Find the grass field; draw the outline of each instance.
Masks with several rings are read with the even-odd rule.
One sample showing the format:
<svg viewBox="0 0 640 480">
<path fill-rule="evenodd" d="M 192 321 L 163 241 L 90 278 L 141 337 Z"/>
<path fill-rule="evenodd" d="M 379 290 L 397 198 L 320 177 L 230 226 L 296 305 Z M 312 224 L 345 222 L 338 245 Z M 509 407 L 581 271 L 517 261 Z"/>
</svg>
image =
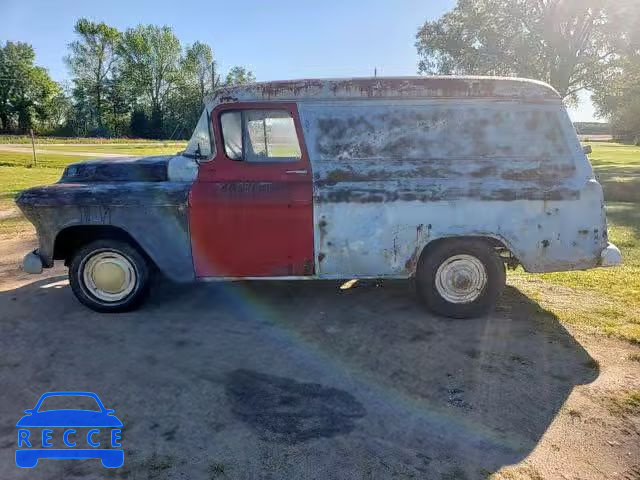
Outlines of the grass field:
<svg viewBox="0 0 640 480">
<path fill-rule="evenodd" d="M 89 137 L 36 137 L 35 140 L 36 145 L 45 144 L 104 144 L 109 145 L 138 143 L 151 144 L 159 144 L 174 143 L 174 140 L 160 140 L 129 138 L 117 138 L 113 139 Z M 27 135 L 0 135 L 0 144 L 31 144 L 31 138 Z"/>
<path fill-rule="evenodd" d="M 640 343 L 640 147 L 600 142 L 591 144 L 593 150 L 590 159 L 597 177 L 604 188 L 609 226 L 609 239 L 622 250 L 623 264 L 620 268 L 598 269 L 582 272 L 570 272 L 536 275 L 531 275 L 518 270 L 509 275 L 509 282 L 539 303 L 542 308 L 551 311 L 563 322 L 584 327 Z"/>
<path fill-rule="evenodd" d="M 70 163 L 87 160 L 87 157 L 73 156 L 61 154 L 37 154 L 37 170 L 54 169 L 60 173 L 64 167 Z M 32 167 L 33 157 L 31 153 L 13 152 L 4 151 L 0 150 L 0 168 L 9 167 L 19 167 L 24 169 L 26 167 Z M 0 178 L 5 176 L 0 169 Z M 39 172 L 45 174 L 51 172 Z"/>
<path fill-rule="evenodd" d="M 537 301 L 541 307 L 555 314 L 561 321 L 574 325 L 586 327 L 602 333 L 619 337 L 640 344 L 640 208 L 638 203 L 608 202 L 607 209 L 609 225 L 609 239 L 621 249 L 623 256 L 623 265 L 616 268 L 546 274 L 528 274 L 519 269 L 509 274 L 509 282 L 531 298 Z"/>
<path fill-rule="evenodd" d="M 562 321 L 576 326 L 640 343 L 640 148 L 610 143 L 592 143 L 593 153 L 590 157 L 596 173 L 604 188 L 609 222 L 609 237 L 623 252 L 623 266 L 611 269 L 596 269 L 584 272 L 571 272 L 548 274 L 527 274 L 520 270 L 509 273 L 508 281 L 540 304 L 540 315 L 555 315 Z M 57 180 L 66 164 L 83 160 L 86 158 L 61 154 L 43 154 L 37 168 L 24 168 L 29 164 L 30 154 L 0 152 L 0 212 L 13 208 L 12 198 L 20 190 L 30 186 L 49 183 Z M 137 146 L 115 144 L 86 147 L 54 147 L 61 151 L 94 151 L 98 152 L 142 154 L 172 153 L 183 148 L 184 144 L 172 144 L 164 146 Z M 14 215 L 0 217 L 0 235 L 5 237 L 30 228 L 29 224 Z"/>
<path fill-rule="evenodd" d="M 38 167 L 63 169 L 69 163 L 90 159 L 92 157 L 75 155 L 72 153 L 95 153 L 96 159 L 102 154 L 116 154 L 136 156 L 157 155 L 173 154 L 185 149 L 186 142 L 151 145 L 134 145 L 126 144 L 83 146 L 72 145 L 68 146 L 49 145 L 39 146 L 45 152 L 36 154 Z M 33 162 L 33 154 L 29 151 L 12 152 L 14 151 L 3 151 L 0 143 L 0 166 L 31 166 Z"/>
<path fill-rule="evenodd" d="M 3 166 L 0 166 L 0 210 L 14 206 L 13 199 L 20 190 L 36 185 L 40 185 L 55 182 L 60 178 L 62 172 L 62 168 L 29 168 L 14 166 Z"/>
<path fill-rule="evenodd" d="M 164 142 L 166 143 L 148 144 L 114 144 L 110 145 L 106 144 L 84 145 L 43 145 L 40 147 L 49 151 L 81 152 L 93 152 L 114 153 L 136 155 L 172 154 L 185 149 L 186 142 Z"/>
</svg>

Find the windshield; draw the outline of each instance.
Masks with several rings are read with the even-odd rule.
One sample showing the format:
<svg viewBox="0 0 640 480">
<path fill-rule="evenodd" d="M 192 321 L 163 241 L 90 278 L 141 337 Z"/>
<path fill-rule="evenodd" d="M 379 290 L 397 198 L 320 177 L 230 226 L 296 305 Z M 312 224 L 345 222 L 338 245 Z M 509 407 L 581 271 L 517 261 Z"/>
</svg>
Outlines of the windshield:
<svg viewBox="0 0 640 480">
<path fill-rule="evenodd" d="M 191 138 L 188 143 L 184 153 L 185 155 L 203 158 L 208 158 L 212 156 L 215 150 L 213 147 L 213 142 L 210 133 L 210 123 L 208 110 L 205 108 L 200 117 L 197 123 Z"/>
</svg>

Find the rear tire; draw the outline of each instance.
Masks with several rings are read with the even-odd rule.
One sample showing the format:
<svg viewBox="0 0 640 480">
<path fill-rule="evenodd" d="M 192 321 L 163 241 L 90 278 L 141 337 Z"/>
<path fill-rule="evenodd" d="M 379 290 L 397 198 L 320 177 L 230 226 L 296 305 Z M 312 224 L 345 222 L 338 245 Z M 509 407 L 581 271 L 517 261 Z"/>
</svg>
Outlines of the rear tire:
<svg viewBox="0 0 640 480">
<path fill-rule="evenodd" d="M 100 239 L 92 242 L 82 247 L 75 252 L 69 266 L 69 279 L 71 287 L 78 300 L 86 306 L 96 311 L 105 313 L 129 311 L 139 306 L 148 294 L 150 279 L 150 269 L 147 260 L 136 248 L 124 241 L 109 239 Z"/>
<path fill-rule="evenodd" d="M 428 308 L 438 314 L 453 318 L 469 318 L 481 316 L 487 313 L 494 307 L 506 284 L 505 264 L 489 243 L 481 240 L 457 239 L 441 240 L 424 252 L 416 273 L 416 284 L 417 292 Z"/>
</svg>

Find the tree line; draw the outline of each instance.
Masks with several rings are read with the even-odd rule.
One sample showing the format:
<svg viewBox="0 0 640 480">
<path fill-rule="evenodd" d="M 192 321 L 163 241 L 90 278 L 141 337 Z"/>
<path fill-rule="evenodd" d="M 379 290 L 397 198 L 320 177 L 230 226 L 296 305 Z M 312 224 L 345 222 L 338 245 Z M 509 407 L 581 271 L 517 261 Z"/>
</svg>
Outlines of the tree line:
<svg viewBox="0 0 640 480">
<path fill-rule="evenodd" d="M 8 42 L 0 46 L 0 133 L 25 133 L 33 128 L 40 133 L 64 136 L 81 136 L 163 138 L 185 138 L 189 136 L 203 107 L 205 97 L 213 90 L 223 85 L 233 85 L 255 82 L 255 75 L 243 66 L 232 67 L 224 78 L 219 74 L 211 47 L 199 41 L 184 47 L 169 26 L 141 25 L 121 31 L 102 22 L 94 22 L 81 17 L 74 26 L 75 40 L 68 45 L 68 53 L 64 58 L 72 79 L 63 85 L 53 81 L 43 67 L 35 65 L 35 54 L 31 45 L 20 42 Z"/>
<path fill-rule="evenodd" d="M 426 21 L 416 35 L 416 45 L 419 57 L 419 71 L 423 73 L 520 76 L 542 80 L 555 87 L 567 104 L 575 104 L 581 91 L 590 91 L 598 114 L 610 119 L 613 132 L 620 137 L 640 139 L 640 59 L 640 10 L 637 0 L 458 0 L 455 8 L 435 21 Z"/>
</svg>

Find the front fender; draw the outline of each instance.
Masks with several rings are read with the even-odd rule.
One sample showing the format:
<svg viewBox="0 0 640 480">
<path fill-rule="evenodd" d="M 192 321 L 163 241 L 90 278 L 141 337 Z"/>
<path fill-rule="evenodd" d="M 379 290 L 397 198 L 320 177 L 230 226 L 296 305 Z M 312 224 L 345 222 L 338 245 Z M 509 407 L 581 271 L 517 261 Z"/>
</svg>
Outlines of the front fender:
<svg viewBox="0 0 640 480">
<path fill-rule="evenodd" d="M 164 182 L 153 183 L 133 183 L 113 184 L 71 185 L 59 184 L 27 190 L 18 197 L 16 202 L 26 216 L 35 226 L 39 241 L 38 253 L 46 268 L 53 265 L 56 240 L 65 229 L 81 227 L 110 227 L 124 231 L 131 237 L 165 275 L 174 281 L 187 282 L 195 279 L 190 242 L 187 199 L 191 183 L 176 183 Z"/>
</svg>

